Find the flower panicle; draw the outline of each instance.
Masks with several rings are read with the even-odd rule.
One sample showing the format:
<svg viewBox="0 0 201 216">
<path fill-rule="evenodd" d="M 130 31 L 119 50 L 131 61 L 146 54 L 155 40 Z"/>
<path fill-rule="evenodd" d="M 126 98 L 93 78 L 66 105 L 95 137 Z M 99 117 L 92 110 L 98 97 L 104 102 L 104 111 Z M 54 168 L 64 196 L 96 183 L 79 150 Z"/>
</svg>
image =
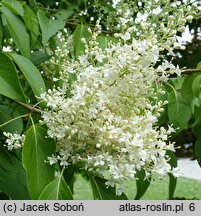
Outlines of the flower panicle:
<svg viewBox="0 0 201 216">
<path fill-rule="evenodd" d="M 3 146 L 7 147 L 8 150 L 12 151 L 14 149 L 22 148 L 23 145 L 25 140 L 25 135 L 23 134 L 21 135 L 17 133 L 3 132 L 3 135 L 7 137 L 6 141 L 5 139 L 5 145 Z"/>
</svg>

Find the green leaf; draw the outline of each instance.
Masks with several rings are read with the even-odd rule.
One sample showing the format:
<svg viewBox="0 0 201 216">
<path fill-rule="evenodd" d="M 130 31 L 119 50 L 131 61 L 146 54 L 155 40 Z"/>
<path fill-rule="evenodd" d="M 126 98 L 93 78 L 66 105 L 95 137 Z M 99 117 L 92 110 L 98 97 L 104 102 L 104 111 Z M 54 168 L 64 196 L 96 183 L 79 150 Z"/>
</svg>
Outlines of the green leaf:
<svg viewBox="0 0 201 216">
<path fill-rule="evenodd" d="M 45 53 L 44 53 L 40 51 L 35 51 L 37 52 L 32 52 L 31 55 L 31 60 L 33 64 L 34 62 L 34 65 L 39 65 L 44 62 L 50 59 L 50 56 Z"/>
<path fill-rule="evenodd" d="M 111 43 L 117 43 L 118 42 L 117 38 L 109 36 L 107 36 L 99 35 L 97 38 L 97 42 L 100 44 L 98 46 L 103 49 L 107 48 L 109 43 L 113 42 Z"/>
<path fill-rule="evenodd" d="M 11 199 L 22 200 L 30 199 L 30 197 L 27 189 L 26 180 L 25 170 L 23 168 L 21 162 L 14 154 L 10 153 L 4 149 L 0 146 L 0 191 L 1 191 L 8 195 Z"/>
<path fill-rule="evenodd" d="M 177 178 L 175 177 L 171 174 L 169 174 L 169 198 L 170 200 L 173 199 L 174 194 L 176 187 L 177 182 Z M 170 151 L 167 151 L 167 154 L 170 158 L 169 163 L 173 169 L 174 168 L 177 167 L 177 158 L 174 152 Z"/>
<path fill-rule="evenodd" d="M 25 95 L 21 87 L 17 74 L 15 67 L 13 63 L 5 54 L 1 53 L 0 54 L 0 94 L 15 100 L 19 100 L 25 102 L 26 102 Z"/>
<path fill-rule="evenodd" d="M 35 12 L 37 9 L 37 5 L 38 7 L 36 0 L 28 0 L 31 7 Z"/>
<path fill-rule="evenodd" d="M 197 158 L 198 163 L 200 166 L 201 168 L 201 134 L 196 141 L 194 145 L 194 153 L 196 160 Z"/>
<path fill-rule="evenodd" d="M 173 87 L 174 85 L 174 89 L 179 90 L 181 89 L 184 81 L 184 77 L 178 76 L 179 77 L 170 79 L 170 82 L 169 82 Z"/>
<path fill-rule="evenodd" d="M 193 131 L 196 136 L 197 137 L 201 137 L 201 132 L 200 134 L 201 128 L 201 106 L 195 108 L 194 118 L 195 120 L 193 126 Z"/>
<path fill-rule="evenodd" d="M 9 195 L 8 197 L 5 193 L 1 192 L 0 193 L 0 200 L 10 200 Z"/>
<path fill-rule="evenodd" d="M 33 91 L 33 92 L 37 97 L 40 96 L 41 93 L 46 91 L 46 89 L 45 84 L 39 71 L 34 65 L 33 63 L 26 58 L 20 55 L 13 53 L 7 53 L 7 55 L 9 55 L 18 66 L 24 75 L 30 86 Z"/>
<path fill-rule="evenodd" d="M 3 6 L 2 5 L 1 10 L 6 19 L 7 26 L 10 34 L 20 51 L 22 55 L 23 55 L 29 59 L 30 59 L 30 39 L 25 26 L 21 19 L 5 7 Z"/>
<path fill-rule="evenodd" d="M 73 198 L 72 193 L 70 189 L 66 183 L 62 174 L 61 173 L 59 177 L 58 177 L 46 186 L 44 190 L 42 192 L 39 198 L 39 200 L 72 200 Z"/>
<path fill-rule="evenodd" d="M 195 77 L 196 79 L 197 74 L 192 74 L 188 76 L 186 76 L 182 86 L 181 92 L 182 96 L 186 102 L 187 105 L 188 103 L 191 108 L 192 113 L 194 113 L 196 103 L 196 99 L 197 100 L 199 99 L 195 97 L 193 92 L 192 87 Z"/>
<path fill-rule="evenodd" d="M 169 200 L 175 199 L 173 198 L 177 183 L 177 178 L 175 177 L 171 174 L 169 174 Z"/>
<path fill-rule="evenodd" d="M 201 127 L 201 105 L 200 107 L 196 107 L 194 114 L 195 122 L 194 121 L 194 126 L 199 126 L 200 125 Z M 197 135 L 199 136 L 200 132 L 199 134 L 199 131 Z"/>
<path fill-rule="evenodd" d="M 198 63 L 196 69 L 200 69 L 201 67 L 201 61 L 199 62 Z"/>
<path fill-rule="evenodd" d="M 72 15 L 73 11 L 71 10 L 61 10 L 57 13 L 54 15 L 55 19 L 56 20 L 50 19 L 49 20 L 44 11 L 40 10 L 37 13 L 38 18 L 40 26 L 42 33 L 42 39 L 44 46 L 48 41 L 48 40 L 60 30 L 63 29 L 66 23 L 66 20 Z"/>
<path fill-rule="evenodd" d="M 26 5 L 24 5 L 24 14 L 23 19 L 27 28 L 30 32 L 31 44 L 33 48 L 37 40 L 39 33 L 39 25 L 38 23 L 36 14 L 33 12 L 31 8 Z"/>
<path fill-rule="evenodd" d="M 144 195 L 148 188 L 151 182 L 151 178 L 145 180 L 145 172 L 142 168 L 139 172 L 138 170 L 135 176 L 136 180 L 137 191 L 136 195 L 134 199 L 137 200 L 138 200 Z"/>
<path fill-rule="evenodd" d="M 22 6 L 20 2 L 16 0 L 3 0 L 2 2 L 2 6 L 3 5 L 11 11 L 17 15 L 23 16 L 24 15 L 24 11 Z"/>
<path fill-rule="evenodd" d="M 2 124 L 18 116 L 20 116 L 19 112 L 13 110 L 10 106 L 4 105 L 0 105 L 0 124 Z M 17 133 L 21 133 L 23 129 L 23 123 L 21 118 L 20 118 L 11 122 L 0 128 L 2 131 L 14 133 L 17 132 Z"/>
<path fill-rule="evenodd" d="M 39 196 L 43 190 L 54 178 L 54 166 L 52 166 L 45 162 L 46 161 L 48 156 L 50 156 L 55 153 L 55 144 L 52 139 L 48 139 L 46 138 L 47 134 L 45 129 L 39 125 L 33 125 L 27 130 L 26 134 L 25 141 L 23 148 L 22 157 L 23 165 L 25 168 L 27 176 L 28 188 L 30 195 L 32 199 L 38 199 Z"/>
<path fill-rule="evenodd" d="M 197 75 L 196 74 L 192 74 L 186 77 L 185 78 L 185 79 L 182 86 L 181 93 L 183 97 L 186 101 L 191 102 L 193 100 L 194 96 L 193 90 L 192 89 L 192 85 L 194 80 Z"/>
<path fill-rule="evenodd" d="M 0 19 L 0 50 L 2 50 L 3 46 L 3 41 L 4 33 L 4 29 L 3 24 L 1 18 Z"/>
<path fill-rule="evenodd" d="M 74 50 L 75 56 L 77 57 L 83 53 L 85 49 L 85 45 L 81 42 L 81 38 L 85 38 L 87 42 L 91 37 L 91 35 L 88 30 L 89 27 L 85 25 L 78 25 L 75 30 L 73 34 L 73 38 Z"/>
<path fill-rule="evenodd" d="M 106 183 L 106 180 L 98 177 L 92 176 L 88 176 L 90 177 L 91 187 L 92 185 L 93 196 L 95 200 L 126 200 L 128 199 L 124 193 L 121 194 L 123 195 L 118 196 L 116 195 L 116 191 L 115 187 L 107 187 L 105 183 Z"/>
<path fill-rule="evenodd" d="M 201 89 L 201 74 L 200 74 L 196 76 L 192 84 L 192 89 L 194 96 L 199 98 L 200 97 Z"/>
<path fill-rule="evenodd" d="M 186 103 L 181 94 L 182 93 L 180 93 L 176 91 L 172 91 L 168 96 L 168 115 L 170 123 L 171 125 L 172 123 L 175 128 L 179 127 L 179 130 L 185 129 L 188 127 L 188 123 L 191 117 L 191 109 L 189 105 L 187 104 Z"/>
<path fill-rule="evenodd" d="M 67 166 L 69 167 L 65 169 L 63 173 L 63 176 L 70 189 L 72 192 L 73 194 L 74 189 L 75 176 L 74 178 L 75 171 L 75 167 L 71 165 L 72 166 Z"/>
</svg>

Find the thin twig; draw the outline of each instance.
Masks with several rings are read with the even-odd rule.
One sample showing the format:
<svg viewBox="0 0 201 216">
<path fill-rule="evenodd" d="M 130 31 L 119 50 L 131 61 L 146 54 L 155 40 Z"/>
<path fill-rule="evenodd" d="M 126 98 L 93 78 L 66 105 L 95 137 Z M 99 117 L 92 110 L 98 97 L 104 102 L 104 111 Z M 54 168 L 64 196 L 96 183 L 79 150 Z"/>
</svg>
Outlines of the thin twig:
<svg viewBox="0 0 201 216">
<path fill-rule="evenodd" d="M 32 106 L 16 100 L 13 101 L 18 104 L 28 110 L 35 113 L 41 114 L 45 111 L 38 108 L 36 108 Z"/>
<path fill-rule="evenodd" d="M 201 69 L 186 69 L 182 71 L 182 74 L 184 74 L 188 75 L 194 73 L 201 73 Z"/>
</svg>

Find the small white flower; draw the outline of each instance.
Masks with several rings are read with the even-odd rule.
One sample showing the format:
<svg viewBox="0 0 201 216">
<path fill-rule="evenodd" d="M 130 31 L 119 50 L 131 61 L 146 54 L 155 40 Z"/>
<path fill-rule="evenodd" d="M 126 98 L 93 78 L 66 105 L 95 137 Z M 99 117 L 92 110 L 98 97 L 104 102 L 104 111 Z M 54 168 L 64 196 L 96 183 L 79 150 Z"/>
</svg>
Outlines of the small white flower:
<svg viewBox="0 0 201 216">
<path fill-rule="evenodd" d="M 53 154 L 51 157 L 47 157 L 49 164 L 52 165 L 56 163 L 57 163 L 57 159 Z"/>
<path fill-rule="evenodd" d="M 174 177 L 177 178 L 180 176 L 179 172 L 180 174 L 180 169 L 177 167 L 175 168 L 173 168 L 171 172 L 171 175 L 172 173 Z"/>
<path fill-rule="evenodd" d="M 126 32 L 125 34 L 120 37 L 125 41 L 130 40 L 131 37 L 129 32 Z"/>
<path fill-rule="evenodd" d="M 40 94 L 40 99 L 44 100 L 46 96 L 46 92 L 44 92 Z"/>
<path fill-rule="evenodd" d="M 85 38 L 81 38 L 81 42 L 84 44 L 86 44 L 87 43 Z"/>
<path fill-rule="evenodd" d="M 2 132 L 4 133 L 2 134 L 8 138 L 7 140 L 6 138 L 5 144 L 6 142 L 5 146 L 9 149 L 8 150 L 12 151 L 14 149 L 22 148 L 23 145 L 25 140 L 25 135 L 21 135 L 17 133 Z"/>
</svg>

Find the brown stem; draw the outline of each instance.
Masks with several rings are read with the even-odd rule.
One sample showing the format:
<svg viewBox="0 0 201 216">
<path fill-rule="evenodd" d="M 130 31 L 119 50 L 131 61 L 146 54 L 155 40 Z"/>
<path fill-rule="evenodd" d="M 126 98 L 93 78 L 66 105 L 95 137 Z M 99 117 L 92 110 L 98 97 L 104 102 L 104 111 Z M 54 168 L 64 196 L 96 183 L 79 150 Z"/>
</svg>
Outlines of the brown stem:
<svg viewBox="0 0 201 216">
<path fill-rule="evenodd" d="M 38 113 L 39 114 L 41 114 L 45 111 L 38 108 L 36 108 L 32 106 L 16 100 L 13 101 L 18 104 L 31 112 Z"/>
<path fill-rule="evenodd" d="M 186 69 L 182 71 L 182 74 L 184 74 L 188 75 L 194 73 L 201 73 L 201 69 Z"/>
</svg>

